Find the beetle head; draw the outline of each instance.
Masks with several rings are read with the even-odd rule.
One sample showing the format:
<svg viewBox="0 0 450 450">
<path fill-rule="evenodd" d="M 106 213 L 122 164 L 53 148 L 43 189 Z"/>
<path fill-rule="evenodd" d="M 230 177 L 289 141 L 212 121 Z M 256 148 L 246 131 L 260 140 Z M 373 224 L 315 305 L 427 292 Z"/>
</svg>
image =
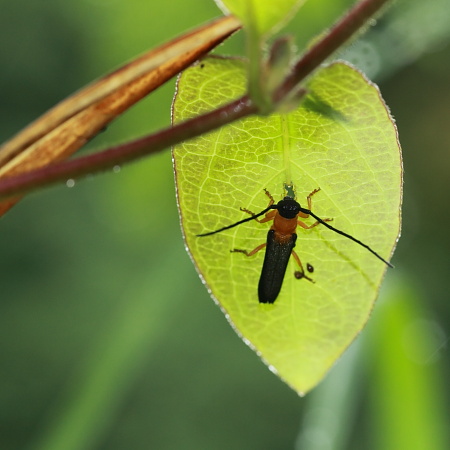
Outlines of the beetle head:
<svg viewBox="0 0 450 450">
<path fill-rule="evenodd" d="M 286 197 L 278 203 L 276 208 L 282 217 L 288 219 L 292 219 L 296 217 L 300 211 L 300 205 L 297 201 L 290 197 Z"/>
</svg>

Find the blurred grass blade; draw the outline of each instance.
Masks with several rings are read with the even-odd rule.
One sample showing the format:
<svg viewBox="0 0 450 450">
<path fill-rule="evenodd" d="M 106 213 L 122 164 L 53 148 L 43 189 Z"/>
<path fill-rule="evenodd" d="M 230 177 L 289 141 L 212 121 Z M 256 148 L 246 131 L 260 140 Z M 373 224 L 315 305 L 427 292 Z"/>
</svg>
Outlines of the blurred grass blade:
<svg viewBox="0 0 450 450">
<path fill-rule="evenodd" d="M 0 147 L 0 177 L 15 175 L 33 170 L 68 157 L 94 136 L 115 118 L 145 96 L 210 50 L 241 26 L 235 17 L 222 17 L 145 54 L 78 92 L 53 108 Z M 0 202 L 0 215 L 12 206 L 18 199 Z"/>
<path fill-rule="evenodd" d="M 448 388 L 448 382 L 442 378 L 441 355 L 448 346 L 448 338 L 436 321 L 431 318 L 424 307 L 426 299 L 419 299 L 417 293 L 413 292 L 409 282 L 403 281 L 393 287 L 386 299 L 379 307 L 376 319 L 371 325 L 370 339 L 371 373 L 369 380 L 371 419 L 371 440 L 373 449 L 394 450 L 402 449 L 415 450 L 446 450 L 450 435 L 448 424 L 448 417 L 443 400 Z"/>
<path fill-rule="evenodd" d="M 128 301 L 123 302 L 124 308 L 118 312 L 116 319 L 104 326 L 104 333 L 97 342 L 93 342 L 86 357 L 86 363 L 82 365 L 69 384 L 66 396 L 54 410 L 48 424 L 29 447 L 34 450 L 83 450 L 100 447 L 99 441 L 114 421 L 122 401 L 143 365 L 148 362 L 148 355 L 157 345 L 161 344 L 161 337 L 166 331 L 174 305 L 179 299 L 179 287 L 191 274 L 188 265 L 180 265 L 177 269 L 177 283 L 166 283 L 167 268 L 180 256 L 178 246 L 176 251 L 170 250 L 155 268 L 151 275 L 141 274 L 132 285 L 140 288 L 133 288 L 127 294 Z"/>
<path fill-rule="evenodd" d="M 335 366 L 321 385 L 316 388 L 306 400 L 307 405 L 301 430 L 296 445 L 297 450 L 343 450 L 351 447 L 352 438 L 358 439 L 360 448 L 375 450 L 396 450 L 400 449 L 417 450 L 445 450 L 449 437 L 447 416 L 443 402 L 446 390 L 440 358 L 442 352 L 446 349 L 448 339 L 437 323 L 424 317 L 428 316 L 419 304 L 419 300 L 403 279 L 389 283 L 366 331 Z M 356 412 L 365 405 L 369 417 L 368 426 L 362 433 L 354 427 L 357 422 Z"/>
<path fill-rule="evenodd" d="M 295 447 L 296 450 L 345 450 L 349 448 L 349 438 L 352 432 L 352 426 L 355 422 L 359 399 L 363 388 L 361 381 L 361 354 L 364 350 L 364 338 L 354 342 L 351 346 L 332 369 L 323 382 L 308 395 L 301 428 Z"/>
</svg>

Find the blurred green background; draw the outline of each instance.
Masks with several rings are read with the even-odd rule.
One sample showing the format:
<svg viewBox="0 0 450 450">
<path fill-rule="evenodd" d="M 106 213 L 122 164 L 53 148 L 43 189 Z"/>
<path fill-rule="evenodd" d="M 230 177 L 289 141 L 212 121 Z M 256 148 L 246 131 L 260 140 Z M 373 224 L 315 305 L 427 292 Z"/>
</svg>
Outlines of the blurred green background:
<svg viewBox="0 0 450 450">
<path fill-rule="evenodd" d="M 450 246 L 448 194 L 450 190 L 449 121 L 450 87 L 450 10 L 446 0 L 416 1 L 399 1 L 380 22 L 342 55 L 364 68 L 377 82 L 396 119 L 404 152 L 405 188 L 402 236 L 393 261 L 397 268 L 389 273 L 367 329 L 316 390 L 302 399 L 275 377 L 239 339 L 202 285 L 184 249 L 178 218 L 169 151 L 123 168 L 120 172 L 100 175 L 76 183 L 74 187 L 58 186 L 30 195 L 0 220 L 0 449 L 233 449 L 450 449 L 447 415 L 450 411 L 448 342 L 450 315 L 448 279 Z M 221 14 L 212 0 L 168 0 L 162 3 L 142 0 L 81 0 L 76 3 L 54 0 L 44 2 L 0 0 L 0 140 L 4 141 L 64 97 L 140 53 Z M 169 125 L 173 81 L 134 108 L 91 143 L 89 149 L 101 148 Z M 316 0 L 308 3 L 287 29 L 295 33 L 300 47 L 334 20 L 352 1 Z M 244 44 L 239 34 L 217 50 L 224 54 L 240 54 Z"/>
</svg>

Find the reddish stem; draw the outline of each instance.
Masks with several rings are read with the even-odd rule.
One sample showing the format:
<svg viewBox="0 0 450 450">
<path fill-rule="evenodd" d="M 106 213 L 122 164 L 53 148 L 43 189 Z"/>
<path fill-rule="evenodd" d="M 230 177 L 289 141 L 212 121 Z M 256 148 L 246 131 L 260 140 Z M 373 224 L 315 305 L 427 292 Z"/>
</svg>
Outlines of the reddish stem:
<svg viewBox="0 0 450 450">
<path fill-rule="evenodd" d="M 379 11 L 390 0 L 363 0 L 358 3 L 344 16 L 316 43 L 305 53 L 295 65 L 290 74 L 286 79 L 275 96 L 275 100 L 282 99 L 303 80 L 314 72 L 320 65 L 357 32 L 361 30 L 371 17 Z"/>
<path fill-rule="evenodd" d="M 257 113 L 257 109 L 246 95 L 245 96 L 211 112 L 180 123 L 154 134 L 110 148 L 104 151 L 60 163 L 53 164 L 44 168 L 9 178 L 5 177 L 0 182 L 0 198 L 8 197 L 59 181 L 63 181 L 85 175 L 106 170 L 149 154 L 158 152 L 175 144 L 200 135 L 246 116 Z"/>
</svg>

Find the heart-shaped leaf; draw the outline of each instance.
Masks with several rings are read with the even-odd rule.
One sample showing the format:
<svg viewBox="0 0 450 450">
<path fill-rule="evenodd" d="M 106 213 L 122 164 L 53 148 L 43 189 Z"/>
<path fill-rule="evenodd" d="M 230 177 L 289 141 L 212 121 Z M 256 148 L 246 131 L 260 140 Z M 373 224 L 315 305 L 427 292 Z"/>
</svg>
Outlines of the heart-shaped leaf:
<svg viewBox="0 0 450 450">
<path fill-rule="evenodd" d="M 308 95 L 297 110 L 285 115 L 275 114 L 269 117 L 251 117 L 177 146 L 173 149 L 179 207 L 186 244 L 200 275 L 238 333 L 282 379 L 301 394 L 315 386 L 363 327 L 368 318 L 387 266 L 360 245 L 320 225 L 308 230 L 298 227 L 297 252 L 304 265 L 311 264 L 315 270 L 310 276 L 316 283 L 293 277 L 298 267 L 291 257 L 280 294 L 273 305 L 259 304 L 257 289 L 264 253 L 264 249 L 250 257 L 229 250 L 242 249 L 250 251 L 265 242 L 269 224 L 260 224 L 254 220 L 214 235 L 203 237 L 196 236 L 225 226 L 250 216 L 238 209 L 242 207 L 257 213 L 268 205 L 264 187 L 279 201 L 284 194 L 283 184 L 293 182 L 297 200 L 306 208 L 305 197 L 316 188 L 322 189 L 313 196 L 312 211 L 321 218 L 333 218 L 332 225 L 362 241 L 388 260 L 399 236 L 402 176 L 401 155 L 395 126 L 377 88 L 355 69 L 343 63 L 335 63 L 318 71 L 308 84 Z M 230 59 L 208 58 L 184 72 L 179 81 L 174 107 L 174 120 L 178 122 L 213 109 L 244 93 L 246 84 L 244 62 Z"/>
</svg>

